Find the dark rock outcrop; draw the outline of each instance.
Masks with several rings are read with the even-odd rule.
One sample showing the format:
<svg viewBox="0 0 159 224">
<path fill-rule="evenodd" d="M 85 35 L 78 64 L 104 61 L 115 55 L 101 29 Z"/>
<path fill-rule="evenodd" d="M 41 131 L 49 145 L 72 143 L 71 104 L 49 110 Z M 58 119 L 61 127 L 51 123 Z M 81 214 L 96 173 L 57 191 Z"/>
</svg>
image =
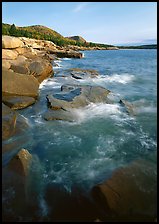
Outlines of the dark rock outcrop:
<svg viewBox="0 0 159 224">
<path fill-rule="evenodd" d="M 47 53 L 51 54 L 55 54 L 57 57 L 62 58 L 66 58 L 64 57 L 69 58 L 82 58 L 83 57 L 82 53 L 78 52 L 79 51 L 67 50 L 69 51 L 65 50 L 52 50 L 48 49 L 47 52 Z"/>
<path fill-rule="evenodd" d="M 134 108 L 132 104 L 125 100 L 121 99 L 119 102 L 125 109 L 128 114 L 135 115 L 135 113 Z"/>
<path fill-rule="evenodd" d="M 102 220 L 107 221 L 153 221 L 155 218 L 157 213 L 156 206 L 156 191 L 155 193 L 156 185 L 156 179 L 155 175 L 150 178 L 149 176 L 149 172 L 153 173 L 154 165 L 143 160 L 139 160 L 134 162 L 130 165 L 126 167 L 118 169 L 113 173 L 112 177 L 107 180 L 103 183 L 96 186 L 92 189 L 92 194 L 94 199 L 101 211 L 101 216 Z"/>
</svg>

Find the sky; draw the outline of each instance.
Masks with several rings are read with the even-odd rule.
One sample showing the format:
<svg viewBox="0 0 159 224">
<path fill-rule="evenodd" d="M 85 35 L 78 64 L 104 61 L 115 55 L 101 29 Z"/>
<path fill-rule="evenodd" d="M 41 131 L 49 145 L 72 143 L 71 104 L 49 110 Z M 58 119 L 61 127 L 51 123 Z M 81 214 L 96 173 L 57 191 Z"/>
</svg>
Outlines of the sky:
<svg viewBox="0 0 159 224">
<path fill-rule="evenodd" d="M 86 41 L 91 42 L 119 45 L 125 44 L 125 45 L 142 43 L 143 44 L 147 44 L 156 43 L 157 37 L 157 2 L 2 2 L 2 22 L 5 23 L 14 24 L 18 26 L 41 25 L 46 26 L 58 32 L 65 37 L 70 36 L 79 35 L 83 37 Z"/>
</svg>

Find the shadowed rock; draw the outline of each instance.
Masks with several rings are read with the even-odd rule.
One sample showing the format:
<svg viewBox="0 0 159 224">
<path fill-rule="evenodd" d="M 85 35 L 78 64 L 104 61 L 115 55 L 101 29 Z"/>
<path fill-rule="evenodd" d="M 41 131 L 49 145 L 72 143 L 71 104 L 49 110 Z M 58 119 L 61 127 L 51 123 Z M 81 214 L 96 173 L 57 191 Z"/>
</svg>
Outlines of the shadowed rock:
<svg viewBox="0 0 159 224">
<path fill-rule="evenodd" d="M 29 166 L 32 158 L 31 154 L 25 149 L 21 149 L 18 153 L 18 154 L 13 157 L 10 161 L 8 165 L 9 169 L 10 169 L 15 172 L 24 177 L 28 175 L 29 170 Z"/>
<path fill-rule="evenodd" d="M 3 202 L 2 211 L 2 217 L 3 221 L 12 221 L 10 222 L 17 221 L 31 221 L 28 217 L 31 211 L 29 210 L 29 206 L 27 198 L 27 193 L 28 187 L 27 183 L 29 175 L 29 171 L 32 160 L 32 155 L 25 149 L 21 149 L 10 161 L 2 170 L 2 198 Z"/>
<path fill-rule="evenodd" d="M 156 177 L 153 170 L 156 169 L 153 164 L 150 163 L 143 160 L 139 160 L 134 162 L 130 165 L 126 167 L 118 169 L 114 172 L 111 178 L 107 180 L 103 183 L 96 186 L 92 189 L 92 194 L 101 211 L 102 217 L 105 221 L 153 221 L 155 218 L 157 213 L 156 200 Z M 150 176 L 150 172 L 154 174 Z"/>
<path fill-rule="evenodd" d="M 49 207 L 49 214 L 50 220 L 57 221 L 78 221 L 76 222 L 85 221 L 91 221 L 95 220 L 98 216 L 97 210 L 89 199 L 89 198 L 85 196 L 84 192 L 81 192 L 83 191 L 77 187 L 79 186 L 72 187 L 71 192 L 67 192 L 60 184 L 48 184 L 45 191 L 45 199 Z"/>
</svg>

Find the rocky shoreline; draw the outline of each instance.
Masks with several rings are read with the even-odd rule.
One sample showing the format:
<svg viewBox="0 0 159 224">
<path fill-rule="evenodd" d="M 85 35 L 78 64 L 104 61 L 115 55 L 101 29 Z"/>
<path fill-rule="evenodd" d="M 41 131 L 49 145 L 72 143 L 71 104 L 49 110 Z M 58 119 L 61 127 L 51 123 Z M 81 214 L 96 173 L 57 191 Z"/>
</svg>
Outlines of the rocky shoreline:
<svg viewBox="0 0 159 224">
<path fill-rule="evenodd" d="M 31 164 L 36 162 L 32 158 L 32 156 L 23 146 L 28 140 L 29 125 L 23 116 L 20 115 L 17 110 L 25 108 L 33 104 L 38 100 L 39 94 L 39 86 L 42 81 L 49 77 L 53 77 L 54 73 L 52 64 L 55 59 L 67 57 L 68 58 L 83 58 L 83 54 L 77 50 L 104 50 L 102 49 L 87 49 L 76 46 L 62 48 L 49 41 L 31 39 L 23 37 L 18 37 L 2 36 L 2 128 L 2 143 L 3 171 L 3 177 L 13 177 L 3 182 L 3 191 L 4 195 L 6 186 L 12 185 L 17 193 L 12 206 L 15 206 L 16 212 L 22 216 L 21 208 L 17 208 L 16 201 L 20 197 L 18 204 L 28 207 L 27 188 L 26 180 L 28 177 Z M 142 205 L 140 205 L 140 198 L 142 201 L 145 195 L 136 185 L 135 181 L 132 177 L 133 173 L 138 173 L 139 177 L 143 175 L 142 171 L 144 162 L 142 161 L 136 161 L 129 166 L 115 171 L 111 178 L 100 184 L 92 188 L 91 194 L 93 199 L 93 203 L 81 195 L 71 199 L 66 193 L 62 193 L 65 200 L 69 203 L 70 209 L 68 213 L 77 205 L 77 209 L 81 211 L 84 219 L 90 221 L 130 221 L 128 220 L 140 221 L 153 220 L 152 213 L 148 214 L 148 206 L 144 207 L 146 213 L 142 214 Z M 76 118 L 73 113 L 74 109 L 86 106 L 90 103 L 96 103 L 101 102 L 109 104 L 113 104 L 114 102 L 111 96 L 111 91 L 99 86 L 89 86 L 75 85 L 71 84 L 61 86 L 61 92 L 57 94 L 46 95 L 48 110 L 43 114 L 43 118 L 49 122 L 49 120 L 63 120 L 73 122 Z M 85 70 L 76 68 L 68 71 L 65 75 L 75 79 L 96 78 L 99 74 L 93 70 Z M 119 99 L 118 103 L 129 114 L 134 115 L 133 105 L 122 99 Z M 48 189 L 53 196 L 61 190 L 53 187 Z M 48 193 L 45 194 L 49 204 L 53 204 Z M 17 148 L 17 152 L 13 154 L 14 148 Z M 81 215 L 78 211 L 76 219 Z M 16 140 L 10 143 L 11 138 Z M 136 210 L 136 202 L 139 207 Z M 141 214 L 137 213 L 141 208 Z M 10 219 L 7 220 L 15 218 L 13 214 Z M 35 217 L 36 222 L 39 217 Z M 87 209 L 86 215 L 84 209 Z"/>
</svg>

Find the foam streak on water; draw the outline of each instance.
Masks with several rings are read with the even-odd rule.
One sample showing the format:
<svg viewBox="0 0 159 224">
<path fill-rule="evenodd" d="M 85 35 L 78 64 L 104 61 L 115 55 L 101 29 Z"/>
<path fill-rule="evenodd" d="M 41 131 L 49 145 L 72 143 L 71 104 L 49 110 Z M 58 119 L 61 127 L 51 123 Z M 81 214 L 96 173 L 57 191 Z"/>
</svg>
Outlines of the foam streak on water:
<svg viewBox="0 0 159 224">
<path fill-rule="evenodd" d="M 98 118 L 106 118 L 112 115 L 116 115 L 115 114 L 119 115 L 121 114 L 120 107 L 118 104 L 114 104 L 96 103 L 90 103 L 89 105 L 83 108 L 77 109 L 73 109 L 73 114 L 74 112 L 76 119 L 77 117 L 77 122 L 81 122 L 79 123 L 85 122 L 91 119 Z"/>
</svg>

